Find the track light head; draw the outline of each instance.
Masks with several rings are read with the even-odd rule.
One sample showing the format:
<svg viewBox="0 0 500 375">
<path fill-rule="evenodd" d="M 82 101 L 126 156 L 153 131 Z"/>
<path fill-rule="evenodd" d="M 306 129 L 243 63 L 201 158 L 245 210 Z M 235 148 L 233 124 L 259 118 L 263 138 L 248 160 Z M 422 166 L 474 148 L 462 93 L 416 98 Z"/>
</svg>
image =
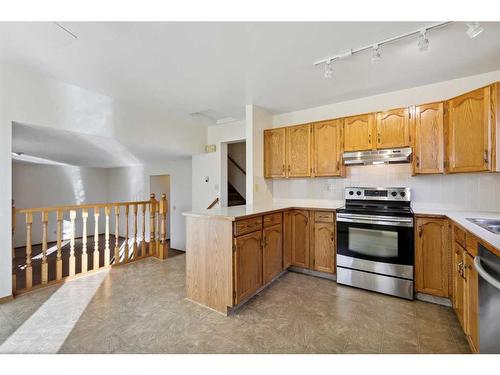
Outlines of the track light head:
<svg viewBox="0 0 500 375">
<path fill-rule="evenodd" d="M 331 64 L 331 60 L 328 60 L 325 65 L 324 77 L 329 79 L 332 78 L 333 74 L 333 70 Z"/>
<path fill-rule="evenodd" d="M 418 47 L 421 52 L 426 51 L 428 50 L 429 46 L 429 41 L 427 37 L 427 31 L 428 30 L 424 29 L 420 31 L 418 42 Z"/>
<path fill-rule="evenodd" d="M 480 22 L 468 22 L 467 24 L 468 28 L 466 32 L 466 33 L 471 39 L 474 38 L 480 34 L 484 31 L 484 28 L 478 23 Z"/>
<path fill-rule="evenodd" d="M 372 48 L 372 52 L 371 63 L 374 64 L 379 63 L 381 59 L 381 53 L 380 46 L 378 45 L 374 45 Z"/>
</svg>

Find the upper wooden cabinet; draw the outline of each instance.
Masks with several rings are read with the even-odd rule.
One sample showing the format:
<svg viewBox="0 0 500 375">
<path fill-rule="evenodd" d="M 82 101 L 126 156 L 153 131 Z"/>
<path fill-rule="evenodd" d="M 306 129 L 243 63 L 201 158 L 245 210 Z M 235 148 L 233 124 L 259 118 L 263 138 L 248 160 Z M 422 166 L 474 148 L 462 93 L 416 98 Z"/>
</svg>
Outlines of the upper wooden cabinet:
<svg viewBox="0 0 500 375">
<path fill-rule="evenodd" d="M 374 148 L 372 133 L 375 119 L 374 114 L 367 114 L 363 115 L 349 117 L 344 119 L 344 151 L 357 151 L 370 150 Z"/>
<path fill-rule="evenodd" d="M 313 176 L 323 177 L 328 176 L 340 176 L 342 168 L 341 164 L 342 152 L 341 148 L 342 130 L 342 120 L 331 120 L 313 124 Z"/>
<path fill-rule="evenodd" d="M 416 106 L 414 111 L 413 134 L 414 153 L 413 162 L 413 174 L 423 174 L 444 173 L 444 106 L 442 102 L 423 105 Z"/>
<path fill-rule="evenodd" d="M 446 129 L 447 133 L 447 171 L 451 173 L 458 172 L 471 172 L 486 171 L 490 169 L 491 152 L 490 147 L 491 115 L 491 88 L 489 86 L 462 95 L 447 101 L 447 125 Z"/>
<path fill-rule="evenodd" d="M 312 168 L 311 165 L 311 133 L 312 133 L 310 124 L 302 125 L 288 127 L 286 129 L 286 159 L 288 164 L 287 171 L 287 177 L 310 177 Z"/>
<path fill-rule="evenodd" d="M 409 122 L 410 116 L 409 108 L 399 108 L 401 109 L 396 109 L 377 113 L 376 124 L 376 148 L 378 149 L 397 148 L 410 146 Z"/>
<path fill-rule="evenodd" d="M 446 219 L 434 218 L 417 218 L 416 223 L 416 252 L 415 256 L 416 284 L 416 291 L 442 297 L 448 297 L 449 293 L 448 288 L 449 266 L 449 237 L 448 222 Z"/>
<path fill-rule="evenodd" d="M 286 128 L 280 128 L 276 129 L 268 129 L 264 131 L 264 176 L 267 178 L 282 178 L 286 176 Z"/>
</svg>

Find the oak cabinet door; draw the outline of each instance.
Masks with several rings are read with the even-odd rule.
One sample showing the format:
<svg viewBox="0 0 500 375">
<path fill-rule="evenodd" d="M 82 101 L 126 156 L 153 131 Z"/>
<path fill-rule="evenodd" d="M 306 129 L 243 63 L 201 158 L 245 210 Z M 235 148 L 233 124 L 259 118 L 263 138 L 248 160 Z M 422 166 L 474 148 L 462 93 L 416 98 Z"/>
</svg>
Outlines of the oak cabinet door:
<svg viewBox="0 0 500 375">
<path fill-rule="evenodd" d="M 466 318 L 465 331 L 474 352 L 479 352 L 479 337 L 478 314 L 478 275 L 473 264 L 473 257 L 468 252 L 464 252 L 464 257 L 465 292 L 465 314 Z"/>
<path fill-rule="evenodd" d="M 341 173 L 341 142 L 342 120 L 332 120 L 313 124 L 313 175 L 318 177 L 333 176 L 339 176 Z"/>
<path fill-rule="evenodd" d="M 235 303 L 238 303 L 255 293 L 263 284 L 262 273 L 262 231 L 258 231 L 240 236 L 235 238 L 234 266 L 235 278 Z"/>
<path fill-rule="evenodd" d="M 415 106 L 414 137 L 414 149 L 413 168 L 415 174 L 423 174 L 444 173 L 444 124 L 443 120 L 444 114 L 443 109 L 444 107 L 442 102 Z"/>
<path fill-rule="evenodd" d="M 344 151 L 348 152 L 351 151 L 360 151 L 373 149 L 372 134 L 374 123 L 374 114 L 366 114 L 362 115 L 349 117 L 344 119 Z"/>
<path fill-rule="evenodd" d="M 305 268 L 309 268 L 310 262 L 310 239 L 309 212 L 304 210 L 292 210 L 290 213 L 290 219 L 291 223 L 290 227 L 291 237 L 291 245 L 292 263 L 293 265 Z"/>
<path fill-rule="evenodd" d="M 314 253 L 313 264 L 313 270 L 335 274 L 335 228 L 334 223 L 328 223 L 316 222 L 314 225 L 314 231 L 313 242 L 311 245 Z"/>
<path fill-rule="evenodd" d="M 263 229 L 263 238 L 264 242 L 263 253 L 263 283 L 265 284 L 269 282 L 274 278 L 281 273 L 282 269 L 283 252 L 282 241 L 282 231 L 281 224 L 277 224 Z"/>
<path fill-rule="evenodd" d="M 287 177 L 307 177 L 311 176 L 311 125 L 307 124 L 303 125 L 288 127 L 286 129 L 286 151 L 288 167 L 287 168 Z"/>
<path fill-rule="evenodd" d="M 491 107 L 490 98 L 490 87 L 487 87 L 473 91 L 450 100 L 447 103 L 447 156 L 448 172 L 472 172 L 489 170 L 490 151 L 489 146 L 490 118 L 490 111 Z"/>
<path fill-rule="evenodd" d="M 291 216 L 290 211 L 286 211 L 283 215 L 283 269 L 286 269 L 292 265 L 292 233 Z"/>
<path fill-rule="evenodd" d="M 452 272 L 453 276 L 452 278 L 453 282 L 453 299 L 452 297 L 453 306 L 460 324 L 465 331 L 465 281 L 463 277 L 463 272 L 464 258 L 463 258 L 465 251 L 458 243 L 454 241 L 453 244 L 453 254 L 452 258 L 453 268 Z"/>
<path fill-rule="evenodd" d="M 264 174 L 265 178 L 281 178 L 286 177 L 286 128 L 280 128 L 276 129 L 270 129 L 264 130 Z"/>
<path fill-rule="evenodd" d="M 448 279 L 449 275 L 448 266 L 448 253 L 449 249 L 448 238 L 448 221 L 445 219 L 431 218 L 418 218 L 416 228 L 417 232 L 416 239 L 416 260 L 415 264 L 416 282 L 416 291 L 442 297 L 448 297 L 449 293 L 448 286 Z"/>
<path fill-rule="evenodd" d="M 399 108 L 401 109 L 396 109 L 377 113 L 376 127 L 377 131 L 376 144 L 378 149 L 397 148 L 410 146 L 409 121 L 409 108 Z"/>
</svg>

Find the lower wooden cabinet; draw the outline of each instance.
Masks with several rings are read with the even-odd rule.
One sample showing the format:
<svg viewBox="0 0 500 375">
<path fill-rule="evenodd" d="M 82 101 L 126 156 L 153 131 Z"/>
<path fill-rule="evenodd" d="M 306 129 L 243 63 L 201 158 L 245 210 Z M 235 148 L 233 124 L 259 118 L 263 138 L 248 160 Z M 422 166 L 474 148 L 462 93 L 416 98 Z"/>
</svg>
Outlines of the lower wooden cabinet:
<svg viewBox="0 0 500 375">
<path fill-rule="evenodd" d="M 314 225 L 312 249 L 314 250 L 313 255 L 312 268 L 317 271 L 331 273 L 335 273 L 335 228 L 334 223 L 315 222 Z"/>
<path fill-rule="evenodd" d="M 289 268 L 292 264 L 292 241 L 291 220 L 291 216 L 290 211 L 285 211 L 283 214 L 283 269 Z"/>
<path fill-rule="evenodd" d="M 305 210 L 292 210 L 290 213 L 290 222 L 289 229 L 291 236 L 289 245 L 291 249 L 292 261 L 292 265 L 305 268 L 309 268 L 310 264 L 310 242 L 309 233 L 310 229 L 309 216 L 309 211 Z"/>
<path fill-rule="evenodd" d="M 262 231 L 256 231 L 245 235 L 239 236 L 235 238 L 234 261 L 234 297 L 236 305 L 253 294 L 263 285 L 262 268 L 263 261 L 262 240 Z"/>
<path fill-rule="evenodd" d="M 479 337 L 478 314 L 478 274 L 473 265 L 473 257 L 468 252 L 464 252 L 464 270 L 465 292 L 465 332 L 472 350 L 478 353 L 479 345 Z"/>
<path fill-rule="evenodd" d="M 449 297 L 449 292 L 448 282 L 449 278 L 449 233 L 448 220 L 439 218 L 416 218 L 416 226 L 415 267 L 415 290 L 419 292 L 441 297 Z"/>
<path fill-rule="evenodd" d="M 278 275 L 281 273 L 283 265 L 282 260 L 283 260 L 282 243 L 282 230 L 281 223 L 277 224 L 263 229 L 263 284 L 266 284 L 271 281 Z"/>
<path fill-rule="evenodd" d="M 453 283 L 453 290 L 452 303 L 458 319 L 461 326 L 465 331 L 465 281 L 463 275 L 463 259 L 465 251 L 462 247 L 458 242 L 454 241 L 453 244 L 452 265 L 453 265 L 452 277 Z"/>
</svg>

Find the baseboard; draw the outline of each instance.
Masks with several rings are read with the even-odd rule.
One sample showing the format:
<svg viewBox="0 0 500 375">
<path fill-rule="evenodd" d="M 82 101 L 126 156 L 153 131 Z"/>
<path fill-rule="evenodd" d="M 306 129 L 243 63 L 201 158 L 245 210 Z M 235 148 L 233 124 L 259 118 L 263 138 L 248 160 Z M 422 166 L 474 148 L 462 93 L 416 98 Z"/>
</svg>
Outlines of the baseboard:
<svg viewBox="0 0 500 375">
<path fill-rule="evenodd" d="M 288 268 L 288 270 L 293 272 L 300 273 L 317 277 L 328 279 L 334 281 L 337 279 L 335 274 L 333 274 L 312 270 L 294 266 L 292 266 Z"/>
<path fill-rule="evenodd" d="M 8 295 L 10 296 L 1 297 L 0 300 L 0 304 L 2 304 L 10 301 L 14 299 L 14 296 L 12 295 Z"/>
<path fill-rule="evenodd" d="M 450 299 L 442 297 L 433 296 L 428 294 L 420 293 L 416 293 L 415 295 L 415 299 L 422 301 L 441 305 L 443 306 L 452 307 L 452 303 Z"/>
</svg>

